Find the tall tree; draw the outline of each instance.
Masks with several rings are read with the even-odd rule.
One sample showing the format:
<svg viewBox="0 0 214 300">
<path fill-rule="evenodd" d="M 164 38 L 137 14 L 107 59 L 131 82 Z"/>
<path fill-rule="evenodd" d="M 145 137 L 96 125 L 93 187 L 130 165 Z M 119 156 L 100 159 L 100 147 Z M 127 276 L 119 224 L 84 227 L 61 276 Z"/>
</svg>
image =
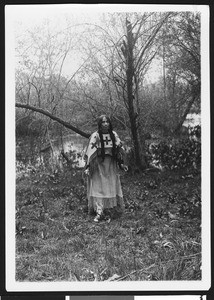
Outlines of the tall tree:
<svg viewBox="0 0 214 300">
<path fill-rule="evenodd" d="M 186 117 L 194 104 L 199 103 L 200 99 L 201 78 L 200 69 L 200 13 L 188 12 L 183 12 L 176 17 L 173 23 L 168 23 L 168 39 L 166 63 L 167 69 L 168 98 L 171 99 L 171 109 L 177 120 L 174 124 L 173 131 L 178 134 Z"/>
<path fill-rule="evenodd" d="M 145 151 L 145 140 L 144 136 L 140 131 L 140 119 L 142 108 L 142 100 L 140 104 L 140 89 L 145 75 L 148 70 L 150 64 L 157 53 L 160 46 L 160 42 L 158 37 L 161 29 L 165 22 L 173 14 L 167 13 L 146 13 L 142 14 L 132 13 L 128 14 L 122 13 L 117 13 L 105 18 L 105 24 L 102 26 L 95 26 L 99 33 L 93 34 L 92 40 L 86 39 L 90 43 L 86 51 L 91 51 L 95 48 L 99 55 L 95 52 L 91 53 L 89 64 L 91 73 L 92 72 L 100 77 L 100 88 L 105 90 L 110 97 L 104 96 L 106 109 L 110 106 L 113 110 L 115 117 L 118 106 L 120 112 L 126 112 L 116 117 L 122 118 L 123 124 L 128 125 L 133 143 L 136 165 L 142 168 L 146 168 Z M 98 39 L 99 43 L 95 45 Z"/>
<path fill-rule="evenodd" d="M 126 96 L 124 97 L 124 101 L 128 109 L 128 113 L 129 117 L 135 153 L 135 162 L 137 166 L 142 169 L 146 167 L 145 152 L 145 137 L 140 133 L 139 118 L 142 108 L 139 104 L 139 87 L 151 62 L 155 56 L 160 46 L 158 39 L 158 35 L 163 25 L 169 17 L 171 13 L 163 14 L 148 14 L 146 13 L 141 16 L 137 16 L 137 20 L 133 21 L 127 15 L 125 22 L 126 34 L 121 50 L 124 58 L 124 62 L 126 73 L 125 79 L 126 81 Z"/>
</svg>

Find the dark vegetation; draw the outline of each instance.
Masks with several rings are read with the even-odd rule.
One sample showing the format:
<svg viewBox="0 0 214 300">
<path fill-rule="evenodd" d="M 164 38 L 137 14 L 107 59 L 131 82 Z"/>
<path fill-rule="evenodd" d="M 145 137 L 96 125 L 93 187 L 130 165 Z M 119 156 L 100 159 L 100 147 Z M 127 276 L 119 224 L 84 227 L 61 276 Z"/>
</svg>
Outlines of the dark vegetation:
<svg viewBox="0 0 214 300">
<path fill-rule="evenodd" d="M 24 161 L 17 163 L 16 218 L 16 281 L 62 281 L 147 280 L 201 280 L 201 191 L 200 156 L 200 142 L 193 139 L 185 139 L 181 142 L 163 141 L 152 147 L 148 147 L 148 161 L 155 161 L 156 166 L 163 166 L 162 170 L 155 169 L 153 165 L 142 173 L 135 169 L 127 173 L 121 173 L 121 180 L 124 194 L 125 212 L 121 217 L 117 211 L 106 211 L 106 219 L 97 224 L 93 223 L 93 216 L 88 216 L 87 209 L 86 190 L 82 171 L 74 169 L 70 163 L 69 167 L 65 161 L 64 171 L 57 170 L 53 171 L 43 165 L 28 164 Z"/>
</svg>

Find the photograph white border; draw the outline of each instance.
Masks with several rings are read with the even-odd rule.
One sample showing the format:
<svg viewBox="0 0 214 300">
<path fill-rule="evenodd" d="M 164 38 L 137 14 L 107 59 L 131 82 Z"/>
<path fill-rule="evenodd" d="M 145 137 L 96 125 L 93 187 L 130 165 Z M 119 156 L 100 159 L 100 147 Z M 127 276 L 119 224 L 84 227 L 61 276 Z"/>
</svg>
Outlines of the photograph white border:
<svg viewBox="0 0 214 300">
<path fill-rule="evenodd" d="M 201 299 L 201 295 L 163 295 L 157 296 L 159 295 L 146 296 L 142 295 L 144 296 L 126 296 L 125 295 L 125 300 L 127 298 L 131 300 L 174 300 L 206 300 L 206 295 L 203 295 Z M 123 300 L 123 298 L 124 296 L 108 296 L 104 295 L 102 296 L 67 296 L 66 295 L 65 300 L 109 300 Z"/>
<path fill-rule="evenodd" d="M 159 282 L 151 281 L 133 282 L 129 281 L 121 282 L 19 282 L 15 281 L 15 83 L 14 36 L 13 23 L 18 13 L 24 13 L 29 7 L 39 9 L 41 6 L 43 12 L 47 9 L 67 9 L 69 5 L 73 5 L 72 9 L 82 9 L 84 5 L 73 4 L 55 5 L 50 4 L 46 5 L 7 5 L 5 8 L 5 35 L 6 93 L 5 105 L 6 119 L 6 152 L 6 200 L 5 204 L 6 208 L 6 222 L 5 226 L 6 230 L 6 289 L 8 292 L 19 291 L 86 291 L 171 291 L 208 290 L 211 285 L 211 267 L 210 202 L 210 83 L 209 36 L 209 5 L 128 5 L 85 4 L 90 12 L 89 5 L 92 11 L 96 10 L 115 11 L 172 11 L 201 11 L 201 113 L 202 135 L 202 280 L 198 281 L 163 281 Z"/>
</svg>

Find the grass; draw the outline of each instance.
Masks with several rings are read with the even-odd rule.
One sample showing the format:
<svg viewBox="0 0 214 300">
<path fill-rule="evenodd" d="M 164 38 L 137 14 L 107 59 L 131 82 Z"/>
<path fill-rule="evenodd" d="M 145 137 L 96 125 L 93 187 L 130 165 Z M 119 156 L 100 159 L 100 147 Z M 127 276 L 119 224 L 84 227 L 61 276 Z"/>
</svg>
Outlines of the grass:
<svg viewBox="0 0 214 300">
<path fill-rule="evenodd" d="M 161 173 L 122 174 L 121 179 L 125 204 L 125 212 L 121 217 L 114 213 L 110 222 L 104 220 L 97 224 L 93 222 L 93 216 L 89 216 L 87 212 L 86 190 L 79 171 L 66 170 L 62 173 L 53 173 L 41 169 L 37 169 L 17 177 L 16 196 L 16 281 L 74 281 L 115 280 L 119 281 L 156 280 L 201 280 L 201 241 L 200 196 L 200 174 L 194 174 L 190 176 L 190 171 L 165 171 Z"/>
</svg>

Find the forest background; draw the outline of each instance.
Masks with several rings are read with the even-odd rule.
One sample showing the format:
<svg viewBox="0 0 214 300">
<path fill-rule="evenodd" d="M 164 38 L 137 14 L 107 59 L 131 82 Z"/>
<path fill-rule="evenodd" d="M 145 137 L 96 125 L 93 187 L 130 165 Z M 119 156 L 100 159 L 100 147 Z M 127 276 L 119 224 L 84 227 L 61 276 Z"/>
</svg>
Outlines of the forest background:
<svg viewBox="0 0 214 300">
<path fill-rule="evenodd" d="M 201 128 L 200 124 L 201 102 L 201 13 L 196 11 L 136 12 L 74 13 L 66 12 L 60 17 L 56 14 L 32 26 L 29 17 L 27 28 L 20 19 L 15 24 L 15 82 L 16 114 L 16 281 L 65 281 L 180 280 L 201 280 Z M 124 216 L 112 215 L 99 226 L 94 225 L 87 213 L 86 191 L 81 162 L 85 141 L 96 128 L 97 117 L 104 113 L 110 116 L 114 126 L 124 143 L 129 171 L 121 174 L 126 211 Z"/>
</svg>

